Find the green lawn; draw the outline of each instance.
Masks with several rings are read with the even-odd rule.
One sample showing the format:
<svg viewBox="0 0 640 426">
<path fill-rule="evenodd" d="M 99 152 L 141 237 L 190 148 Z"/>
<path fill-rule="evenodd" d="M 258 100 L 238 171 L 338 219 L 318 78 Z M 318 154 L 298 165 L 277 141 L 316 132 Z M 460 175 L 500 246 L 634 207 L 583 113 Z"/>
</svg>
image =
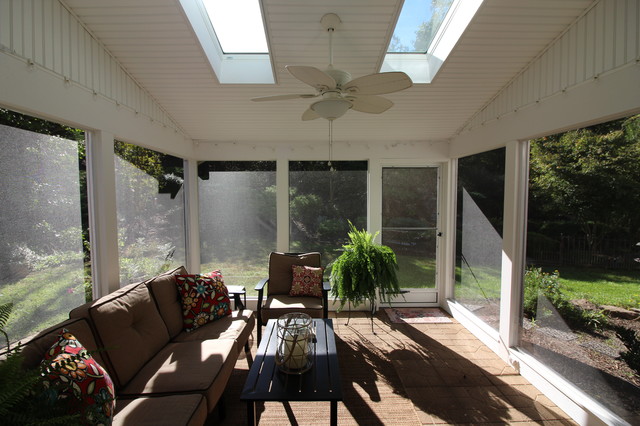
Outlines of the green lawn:
<svg viewBox="0 0 640 426">
<path fill-rule="evenodd" d="M 268 256 L 262 262 L 256 262 L 251 260 L 237 261 L 229 261 L 215 260 L 201 266 L 201 272 L 206 273 L 216 269 L 220 269 L 224 280 L 225 284 L 230 285 L 240 285 L 244 286 L 247 292 L 247 296 L 257 296 L 257 292 L 253 291 L 255 287 L 261 279 L 268 277 Z"/>
<path fill-rule="evenodd" d="M 595 269 L 582 267 L 562 267 L 558 269 L 562 291 L 571 299 L 586 299 L 598 305 L 611 305 L 629 308 L 629 307 L 640 308 L 640 271 L 635 271 Z M 554 268 L 544 268 L 545 272 L 552 272 Z"/>
<path fill-rule="evenodd" d="M 496 301 L 500 299 L 501 291 L 501 270 L 492 267 L 475 265 L 471 269 L 466 265 L 456 267 L 456 278 L 455 295 L 456 299 L 469 302 L 476 301 L 473 303 L 484 303 L 488 300 Z"/>
<path fill-rule="evenodd" d="M 401 288 L 435 288 L 435 259 L 426 259 L 416 256 L 400 255 L 396 255 L 399 268 L 398 275 Z"/>
<path fill-rule="evenodd" d="M 51 267 L 32 273 L 17 281 L 0 284 L 0 304 L 12 302 L 14 306 L 6 328 L 9 335 L 10 340 L 20 339 L 68 318 L 69 311 L 85 302 L 84 287 L 83 282 L 84 278 L 83 264 L 67 264 Z"/>
</svg>

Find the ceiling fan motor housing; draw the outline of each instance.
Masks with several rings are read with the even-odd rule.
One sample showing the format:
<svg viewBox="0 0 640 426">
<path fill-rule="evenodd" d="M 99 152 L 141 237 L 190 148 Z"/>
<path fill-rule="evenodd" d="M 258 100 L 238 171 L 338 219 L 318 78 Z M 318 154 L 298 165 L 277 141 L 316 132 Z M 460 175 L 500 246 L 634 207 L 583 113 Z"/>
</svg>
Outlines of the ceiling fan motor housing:
<svg viewBox="0 0 640 426">
<path fill-rule="evenodd" d="M 351 75 L 349 72 L 334 68 L 330 66 L 330 67 L 325 70 L 325 73 L 331 76 L 336 82 L 336 87 L 341 88 L 345 84 L 351 81 Z"/>
</svg>

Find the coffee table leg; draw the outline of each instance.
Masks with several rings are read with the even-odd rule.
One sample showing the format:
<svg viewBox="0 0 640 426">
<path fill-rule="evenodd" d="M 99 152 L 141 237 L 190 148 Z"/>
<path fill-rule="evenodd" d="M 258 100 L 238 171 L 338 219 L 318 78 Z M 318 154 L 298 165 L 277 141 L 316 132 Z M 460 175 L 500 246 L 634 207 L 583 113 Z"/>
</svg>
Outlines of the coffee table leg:
<svg viewBox="0 0 640 426">
<path fill-rule="evenodd" d="M 247 424 L 250 426 L 257 426 L 256 406 L 256 402 L 254 401 L 248 401 L 247 404 Z"/>
<path fill-rule="evenodd" d="M 333 426 L 337 426 L 337 401 L 331 401 L 330 404 L 330 425 Z"/>
</svg>

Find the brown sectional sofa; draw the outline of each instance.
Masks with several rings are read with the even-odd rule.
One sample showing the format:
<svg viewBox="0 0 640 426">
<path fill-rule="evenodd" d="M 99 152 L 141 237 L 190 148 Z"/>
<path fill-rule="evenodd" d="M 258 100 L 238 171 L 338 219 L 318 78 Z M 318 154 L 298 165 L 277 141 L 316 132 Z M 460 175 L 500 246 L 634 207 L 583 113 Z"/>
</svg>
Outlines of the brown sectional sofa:
<svg viewBox="0 0 640 426">
<path fill-rule="evenodd" d="M 255 325 L 254 313 L 246 309 L 233 311 L 230 315 L 207 324 L 191 332 L 183 331 L 181 306 L 174 275 L 187 273 L 183 266 L 140 283 L 130 284 L 106 296 L 72 310 L 67 321 L 43 331 L 24 344 L 23 352 L 28 368 L 37 366 L 46 350 L 52 345 L 62 327 L 69 329 L 107 371 L 114 383 L 116 391 L 116 409 L 113 425 L 152 425 L 166 424 L 202 425 L 219 402 L 242 348 L 249 354 L 249 338 Z"/>
</svg>

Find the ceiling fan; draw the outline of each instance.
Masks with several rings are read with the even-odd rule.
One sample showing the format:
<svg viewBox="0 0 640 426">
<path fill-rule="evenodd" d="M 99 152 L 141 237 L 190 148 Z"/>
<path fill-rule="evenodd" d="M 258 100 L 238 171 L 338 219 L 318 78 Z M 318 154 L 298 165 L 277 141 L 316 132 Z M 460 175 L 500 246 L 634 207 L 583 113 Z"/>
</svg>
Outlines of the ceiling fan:
<svg viewBox="0 0 640 426">
<path fill-rule="evenodd" d="M 397 92 L 411 87 L 413 83 L 408 75 L 402 72 L 395 72 L 375 73 L 352 79 L 350 73 L 333 67 L 333 55 L 332 34 L 342 21 L 335 13 L 328 13 L 323 16 L 320 22 L 329 34 L 329 65 L 324 71 L 311 66 L 286 65 L 287 71 L 296 78 L 316 89 L 314 94 L 289 94 L 254 98 L 251 100 L 257 102 L 296 99 L 301 98 L 305 99 L 322 98 L 312 104 L 302 115 L 302 120 L 307 121 L 322 118 L 332 121 L 342 116 L 350 109 L 366 113 L 379 114 L 393 106 L 393 102 L 383 97 L 376 95 Z"/>
</svg>

